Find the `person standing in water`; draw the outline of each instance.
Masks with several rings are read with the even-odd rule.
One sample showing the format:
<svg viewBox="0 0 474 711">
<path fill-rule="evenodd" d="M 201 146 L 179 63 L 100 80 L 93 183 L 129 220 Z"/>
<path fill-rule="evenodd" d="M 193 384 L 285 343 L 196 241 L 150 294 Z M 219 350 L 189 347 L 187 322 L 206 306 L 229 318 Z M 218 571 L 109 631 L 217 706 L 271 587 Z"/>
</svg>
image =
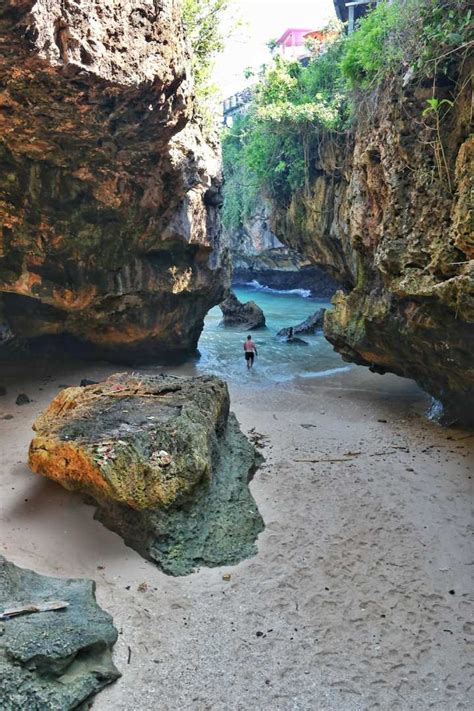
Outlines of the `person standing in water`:
<svg viewBox="0 0 474 711">
<path fill-rule="evenodd" d="M 254 357 L 258 355 L 256 346 L 252 339 L 251 335 L 248 335 L 246 340 L 243 345 L 246 360 L 247 364 L 247 368 L 250 369 L 253 367 Z"/>
</svg>

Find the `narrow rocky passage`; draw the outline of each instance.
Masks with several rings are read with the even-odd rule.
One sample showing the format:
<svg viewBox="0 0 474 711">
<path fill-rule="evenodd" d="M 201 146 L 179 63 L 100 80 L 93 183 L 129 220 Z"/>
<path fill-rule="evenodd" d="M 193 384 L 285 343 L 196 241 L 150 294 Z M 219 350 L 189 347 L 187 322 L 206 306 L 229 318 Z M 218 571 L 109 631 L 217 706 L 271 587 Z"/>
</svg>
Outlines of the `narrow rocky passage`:
<svg viewBox="0 0 474 711">
<path fill-rule="evenodd" d="M 468 708 L 469 644 L 472 640 L 468 595 L 473 583 L 469 541 L 471 473 L 474 436 L 461 430 L 445 430 L 423 419 L 428 400 L 412 383 L 389 375 L 378 379 L 360 368 L 328 379 L 257 391 L 233 387 L 231 403 L 245 433 L 253 430 L 264 435 L 266 461 L 250 486 L 267 527 L 258 540 L 258 555 L 234 567 L 206 569 L 185 578 L 169 578 L 124 545 L 121 539 L 92 519 L 93 509 L 61 488 L 28 472 L 24 463 L 32 420 L 62 385 L 78 383 L 81 378 L 101 379 L 113 370 L 107 366 L 63 366 L 62 370 L 40 365 L 25 383 L 12 373 L 0 403 L 1 416 L 11 413 L 15 419 L 0 421 L 2 443 L 1 518 L 5 555 L 16 563 L 46 574 L 96 578 L 98 602 L 113 616 L 120 635 L 113 658 L 124 676 L 95 700 L 94 710 L 158 709 L 271 710 L 454 709 Z M 20 407 L 13 403 L 19 391 L 28 393 L 33 403 Z"/>
<path fill-rule="evenodd" d="M 268 0 L 4 0 L 0 3 L 0 617 L 53 605 L 36 629 L 27 619 L 0 622 L 0 711 L 53 711 L 83 707 L 84 698 L 123 675 L 89 703 L 98 711 L 459 711 L 469 707 L 472 641 L 472 434 L 460 427 L 473 424 L 474 365 L 473 245 L 470 225 L 472 13 L 466 0 L 308 1 L 308 20 L 297 19 L 299 3 L 284 3 L 289 23 L 268 12 Z M 5 583 L 3 555 L 15 565 L 34 570 L 17 576 L 36 580 L 36 574 L 97 581 L 97 602 L 107 613 L 106 636 L 82 634 L 95 619 L 66 597 L 58 601 L 31 599 L 32 589 Z M 50 476 L 49 455 L 70 478 L 52 477 L 97 499 L 102 522 L 80 496 L 27 469 L 32 423 L 53 399 L 52 413 L 77 404 L 67 387 L 83 380 L 103 381 L 115 371 L 142 365 L 134 373 L 119 374 L 94 411 L 89 400 L 72 421 L 38 429 L 29 462 L 34 470 Z M 230 387 L 232 409 L 249 439 L 267 458 L 250 483 L 258 459 L 231 415 L 226 383 L 212 378 L 220 397 L 202 400 L 192 414 L 188 385 L 164 390 L 143 375 L 219 375 Z M 243 15 L 270 34 L 246 39 L 232 50 L 221 114 L 213 94 L 214 63 L 222 69 L 231 44 L 233 5 L 249 6 Z M 256 304 L 236 308 L 221 326 L 231 284 L 239 293 L 252 290 Z M 255 368 L 246 372 L 242 340 L 256 326 Z M 318 331 L 299 339 L 296 326 L 319 308 Z M 21 658 L 11 653 L 10 639 L 23 646 L 17 628 L 25 629 L 32 656 Z M 448 431 L 426 418 L 430 394 Z M 71 629 L 63 609 L 77 619 L 77 645 L 66 647 Z M 241 89 L 232 88 L 239 56 L 246 57 Z M 33 676 L 40 685 L 57 687 L 38 696 L 28 688 Z"/>
</svg>

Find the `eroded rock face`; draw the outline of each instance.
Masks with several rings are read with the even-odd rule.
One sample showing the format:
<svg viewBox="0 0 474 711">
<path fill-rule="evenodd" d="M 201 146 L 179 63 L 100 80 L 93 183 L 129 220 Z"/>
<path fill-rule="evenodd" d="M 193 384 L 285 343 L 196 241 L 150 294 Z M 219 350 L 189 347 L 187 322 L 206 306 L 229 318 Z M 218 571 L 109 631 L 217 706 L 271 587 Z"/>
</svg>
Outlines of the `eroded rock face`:
<svg viewBox="0 0 474 711">
<path fill-rule="evenodd" d="M 30 445 L 29 464 L 32 470 L 56 481 L 68 489 L 90 494 L 95 498 L 108 498 L 139 510 L 172 503 L 180 496 L 188 494 L 203 478 L 211 478 L 215 439 L 225 426 L 229 410 L 229 397 L 225 383 L 215 378 L 206 378 L 183 380 L 171 377 L 135 378 L 125 376 L 113 376 L 104 382 L 84 387 L 65 388 L 55 397 L 46 411 L 37 418 L 33 426 L 36 433 Z"/>
<path fill-rule="evenodd" d="M 245 331 L 249 330 L 253 330 L 266 327 L 266 320 L 263 311 L 254 301 L 249 301 L 245 303 L 240 302 L 234 292 L 230 291 L 226 298 L 220 305 L 223 316 L 221 324 L 227 327 L 238 327 Z"/>
<path fill-rule="evenodd" d="M 324 324 L 324 316 L 327 309 L 321 308 L 302 322 L 295 326 L 281 329 L 277 334 L 278 337 L 290 337 L 290 335 L 306 335 L 315 334 L 317 331 L 322 329 Z"/>
<path fill-rule="evenodd" d="M 281 290 L 300 289 L 309 290 L 313 295 L 321 297 L 331 297 L 337 289 L 337 282 L 322 269 L 311 264 L 311 262 L 296 251 L 283 245 L 271 228 L 271 204 L 261 196 L 253 213 L 239 229 L 225 229 L 225 239 L 229 246 L 232 263 L 233 280 L 236 284 L 257 281 L 262 285 Z"/>
<path fill-rule="evenodd" d="M 234 264 L 238 265 L 240 257 L 244 259 L 252 256 L 255 257 L 269 250 L 285 247 L 271 228 L 272 207 L 270 202 L 261 196 L 260 196 L 252 213 L 239 228 L 226 229 L 226 236 L 229 242 Z"/>
<path fill-rule="evenodd" d="M 17 567 L 0 556 L 0 612 L 7 608 L 48 601 L 64 601 L 70 604 L 65 610 L 43 612 L 14 617 L 0 621 L 0 707 L 6 710 L 42 711 L 46 709 L 60 709 L 66 711 L 78 708 L 85 701 L 121 675 L 112 662 L 111 650 L 117 639 L 117 632 L 112 623 L 112 618 L 97 605 L 95 598 L 95 583 L 90 580 L 63 579 L 48 577 Z"/>
<path fill-rule="evenodd" d="M 295 196 L 287 211 L 275 210 L 274 229 L 288 245 L 306 255 L 313 263 L 323 265 L 346 286 L 349 293 L 338 293 L 334 300 L 334 308 L 326 313 L 325 334 L 345 359 L 369 366 L 379 372 L 388 371 L 414 379 L 444 405 L 444 421 L 472 424 L 474 416 L 474 284 L 472 231 L 469 226 L 469 178 L 473 165 L 473 138 L 469 137 L 470 99 L 469 68 L 465 65 L 457 86 L 437 86 L 437 95 L 440 99 L 457 97 L 455 105 L 443 121 L 441 138 L 450 174 L 450 187 L 445 172 L 439 173 L 430 144 L 435 138 L 428 119 L 424 128 L 421 119 L 426 100 L 432 97 L 432 87 L 394 84 L 378 95 L 370 120 L 361 117 L 355 131 L 341 142 L 332 137 L 323 143 L 315 165 L 310 194 Z"/>
<path fill-rule="evenodd" d="M 78 491 L 92 498 L 98 505 L 97 517 L 124 538 L 127 543 L 171 574 L 186 574 L 199 565 L 216 565 L 235 562 L 255 552 L 254 541 L 264 526 L 248 488 L 248 482 L 259 461 L 255 450 L 241 433 L 234 418 L 229 416 L 229 397 L 226 383 L 214 377 L 180 378 L 169 376 L 129 376 L 125 374 L 111 377 L 103 383 L 62 390 L 33 425 L 36 432 L 30 446 L 29 463 L 32 470 L 54 480 L 69 490 Z"/>
<path fill-rule="evenodd" d="M 194 119 L 189 64 L 177 0 L 102 3 L 49 0 L 9 0 L 1 6 L 0 24 L 0 217 L 4 228 L 0 238 L 0 289 L 3 305 L 0 310 L 13 333 L 24 340 L 65 336 L 84 353 L 118 360 L 184 355 L 195 349 L 207 310 L 222 299 L 227 272 L 217 213 L 220 178 L 217 146 L 206 141 Z"/>
</svg>

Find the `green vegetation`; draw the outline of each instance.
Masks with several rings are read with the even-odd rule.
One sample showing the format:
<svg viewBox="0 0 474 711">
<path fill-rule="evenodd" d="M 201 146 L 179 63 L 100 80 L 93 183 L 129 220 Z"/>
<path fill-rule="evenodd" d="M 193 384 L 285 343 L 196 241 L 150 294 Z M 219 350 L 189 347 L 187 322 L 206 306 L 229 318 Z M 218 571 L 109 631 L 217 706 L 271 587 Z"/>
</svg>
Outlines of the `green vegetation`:
<svg viewBox="0 0 474 711">
<path fill-rule="evenodd" d="M 339 68 L 344 42 L 341 36 L 328 47 L 327 51 L 304 67 L 297 61 L 288 62 L 277 56 L 256 87 L 254 99 L 247 113 L 238 117 L 223 135 L 223 150 L 225 178 L 223 219 L 226 226 L 236 228 L 251 214 L 258 196 L 262 191 L 271 199 L 288 202 L 295 191 L 309 184 L 311 164 L 322 132 L 345 130 L 350 115 L 348 99 L 343 78 Z"/>
<path fill-rule="evenodd" d="M 404 77 L 408 72 L 421 81 L 432 80 L 434 100 L 436 96 L 436 77 L 442 75 L 448 80 L 454 60 L 458 61 L 460 52 L 467 53 L 472 46 L 472 17 L 468 0 L 396 0 L 381 3 L 357 24 L 356 31 L 348 36 L 341 32 L 335 36 L 324 52 L 313 57 L 307 66 L 276 57 L 256 85 L 254 99 L 247 112 L 239 117 L 223 134 L 223 153 L 225 178 L 223 219 L 226 226 L 236 228 L 251 214 L 258 196 L 262 194 L 282 204 L 288 204 L 293 194 L 308 187 L 315 168 L 318 148 L 324 135 L 330 133 L 335 136 L 347 130 L 356 116 L 381 84 L 391 77 Z M 442 114 L 431 112 L 438 136 Z M 441 169 L 445 172 L 442 149 L 438 144 Z"/>
<path fill-rule="evenodd" d="M 460 49 L 469 38 L 469 33 L 472 28 L 472 13 L 466 0 L 397 0 L 391 3 L 382 2 L 371 12 L 359 21 L 357 31 L 347 38 L 343 57 L 340 66 L 342 74 L 351 88 L 367 89 L 379 85 L 388 75 L 395 75 L 411 67 L 421 76 L 433 76 L 435 64 L 441 63 L 437 70 L 449 71 L 449 50 Z"/>
<path fill-rule="evenodd" d="M 183 5 L 182 17 L 186 35 L 191 44 L 193 67 L 193 75 L 195 80 L 198 111 L 207 119 L 216 95 L 216 87 L 212 84 L 211 77 L 216 57 L 224 48 L 225 36 L 222 29 L 223 17 L 230 6 L 231 0 L 184 0 Z"/>
</svg>

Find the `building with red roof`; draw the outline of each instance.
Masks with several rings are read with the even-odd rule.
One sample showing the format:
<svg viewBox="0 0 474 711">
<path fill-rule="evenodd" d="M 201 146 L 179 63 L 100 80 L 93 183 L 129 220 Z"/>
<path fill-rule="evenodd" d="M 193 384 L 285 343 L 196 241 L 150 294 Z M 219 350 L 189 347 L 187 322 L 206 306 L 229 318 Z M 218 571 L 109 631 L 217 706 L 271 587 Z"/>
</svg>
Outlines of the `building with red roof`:
<svg viewBox="0 0 474 711">
<path fill-rule="evenodd" d="M 284 57 L 288 59 L 297 59 L 306 54 L 307 52 L 305 45 L 306 40 L 306 36 L 311 30 L 307 28 L 288 28 L 277 41 L 276 44 L 279 49 L 279 53 Z"/>
</svg>

